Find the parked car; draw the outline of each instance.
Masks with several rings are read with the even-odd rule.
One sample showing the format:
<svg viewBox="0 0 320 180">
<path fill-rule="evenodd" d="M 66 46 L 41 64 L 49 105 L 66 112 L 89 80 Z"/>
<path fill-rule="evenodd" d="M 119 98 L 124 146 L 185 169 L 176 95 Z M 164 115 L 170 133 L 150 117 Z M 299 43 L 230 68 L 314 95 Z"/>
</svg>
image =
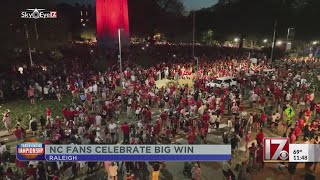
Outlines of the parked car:
<svg viewBox="0 0 320 180">
<path fill-rule="evenodd" d="M 206 86 L 211 87 L 217 87 L 219 88 L 224 87 L 228 87 L 237 85 L 237 81 L 235 77 L 222 77 L 218 78 L 206 84 Z"/>
</svg>

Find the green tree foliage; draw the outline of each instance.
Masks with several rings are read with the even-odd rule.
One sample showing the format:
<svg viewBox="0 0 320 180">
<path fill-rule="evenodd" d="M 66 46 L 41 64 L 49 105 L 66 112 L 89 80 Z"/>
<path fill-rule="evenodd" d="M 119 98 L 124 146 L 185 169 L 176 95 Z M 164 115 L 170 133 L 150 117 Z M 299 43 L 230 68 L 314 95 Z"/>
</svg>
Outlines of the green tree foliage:
<svg viewBox="0 0 320 180">
<path fill-rule="evenodd" d="M 179 16 L 184 14 L 185 10 L 183 3 L 182 4 L 181 0 L 156 0 L 157 4 L 165 11 Z"/>
<path fill-rule="evenodd" d="M 89 28 L 85 28 L 82 32 L 80 36 L 82 39 L 91 41 L 95 39 L 96 38 L 96 34 L 95 29 Z"/>
<path fill-rule="evenodd" d="M 209 30 L 202 33 L 202 41 L 207 44 L 210 45 L 214 44 L 215 40 L 214 42 L 214 34 L 213 30 L 209 29 Z"/>
</svg>

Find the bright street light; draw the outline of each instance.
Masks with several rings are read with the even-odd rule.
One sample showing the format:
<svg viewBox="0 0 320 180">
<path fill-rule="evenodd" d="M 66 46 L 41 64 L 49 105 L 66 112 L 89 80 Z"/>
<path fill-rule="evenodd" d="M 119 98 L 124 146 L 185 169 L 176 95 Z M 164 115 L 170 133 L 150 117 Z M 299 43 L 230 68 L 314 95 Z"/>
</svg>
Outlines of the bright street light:
<svg viewBox="0 0 320 180">
<path fill-rule="evenodd" d="M 235 42 L 239 42 L 239 38 L 235 38 L 234 41 Z"/>
<path fill-rule="evenodd" d="M 315 45 L 319 43 L 318 41 L 313 41 L 312 44 Z"/>
<path fill-rule="evenodd" d="M 282 45 L 283 42 L 282 41 L 278 41 L 277 40 L 276 45 Z"/>
<path fill-rule="evenodd" d="M 267 43 L 268 41 L 269 40 L 265 39 L 264 38 L 263 43 Z"/>
</svg>

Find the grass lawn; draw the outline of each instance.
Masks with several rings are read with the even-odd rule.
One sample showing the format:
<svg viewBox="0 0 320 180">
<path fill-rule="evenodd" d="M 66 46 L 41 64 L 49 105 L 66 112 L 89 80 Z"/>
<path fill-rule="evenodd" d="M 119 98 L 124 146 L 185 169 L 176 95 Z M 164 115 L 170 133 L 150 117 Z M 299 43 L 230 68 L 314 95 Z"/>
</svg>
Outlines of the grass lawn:
<svg viewBox="0 0 320 180">
<path fill-rule="evenodd" d="M 20 119 L 22 120 L 21 125 L 22 123 L 23 127 L 29 127 L 29 114 L 39 119 L 41 115 L 42 114 L 46 115 L 45 114 L 46 107 L 50 107 L 52 111 L 52 117 L 59 116 L 61 117 L 62 115 L 61 111 L 64 105 L 68 105 L 68 107 L 71 103 L 71 99 L 66 98 L 59 102 L 56 100 L 36 100 L 36 104 L 35 105 L 31 105 L 29 100 L 19 100 L 8 102 L 5 103 L 0 105 L 0 111 L 2 114 L 5 110 L 9 109 L 11 112 L 11 127 L 15 125 L 19 118 Z M 3 123 L 0 123 L 0 130 L 4 130 L 5 129 Z"/>
</svg>

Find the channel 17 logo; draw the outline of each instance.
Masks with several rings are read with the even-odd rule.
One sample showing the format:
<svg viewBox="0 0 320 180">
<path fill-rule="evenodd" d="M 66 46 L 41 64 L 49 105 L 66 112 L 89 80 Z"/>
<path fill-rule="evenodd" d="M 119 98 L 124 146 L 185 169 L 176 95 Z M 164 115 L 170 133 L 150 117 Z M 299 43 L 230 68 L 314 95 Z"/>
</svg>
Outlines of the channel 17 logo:
<svg viewBox="0 0 320 180">
<path fill-rule="evenodd" d="M 267 162 L 288 161 L 289 159 L 289 139 L 287 138 L 265 138 L 264 141 L 264 161 Z"/>
<path fill-rule="evenodd" d="M 21 18 L 37 19 L 52 18 L 57 18 L 57 12 L 55 11 L 48 11 L 44 9 L 40 9 L 37 8 L 33 9 L 27 9 L 26 11 L 22 11 L 21 14 Z"/>
</svg>

